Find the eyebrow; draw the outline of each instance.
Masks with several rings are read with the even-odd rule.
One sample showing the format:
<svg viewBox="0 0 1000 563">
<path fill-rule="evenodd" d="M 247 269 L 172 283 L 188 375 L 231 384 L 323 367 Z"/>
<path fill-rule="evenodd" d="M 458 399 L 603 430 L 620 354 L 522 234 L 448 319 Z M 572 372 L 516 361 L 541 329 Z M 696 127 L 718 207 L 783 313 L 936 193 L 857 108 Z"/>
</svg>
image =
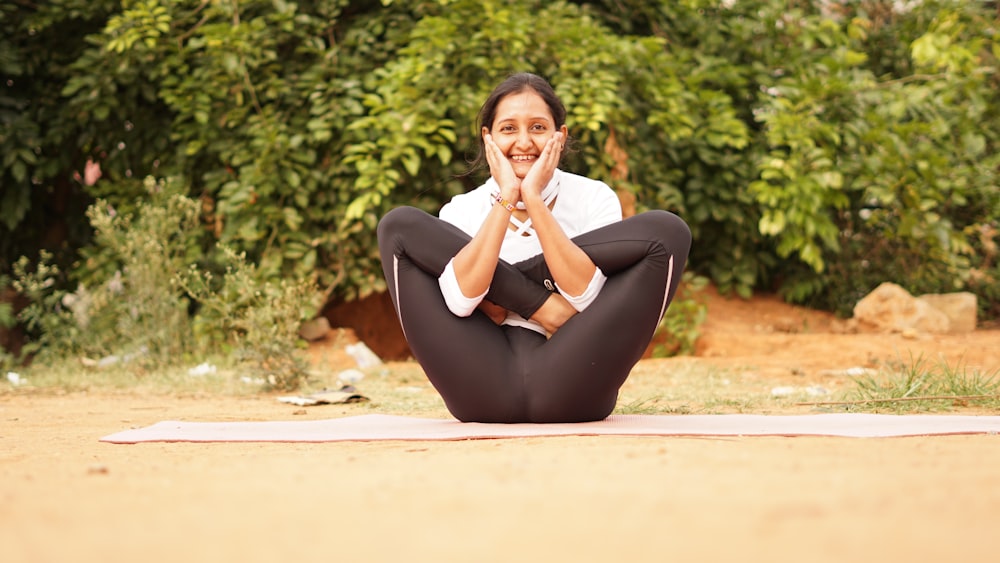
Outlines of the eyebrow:
<svg viewBox="0 0 1000 563">
<path fill-rule="evenodd" d="M 527 118 L 528 121 L 543 121 L 551 123 L 554 120 L 550 117 L 544 116 L 535 116 Z M 498 119 L 494 122 L 497 124 L 513 121 L 518 121 L 519 119 L 512 117 L 505 117 L 507 118 Z"/>
</svg>

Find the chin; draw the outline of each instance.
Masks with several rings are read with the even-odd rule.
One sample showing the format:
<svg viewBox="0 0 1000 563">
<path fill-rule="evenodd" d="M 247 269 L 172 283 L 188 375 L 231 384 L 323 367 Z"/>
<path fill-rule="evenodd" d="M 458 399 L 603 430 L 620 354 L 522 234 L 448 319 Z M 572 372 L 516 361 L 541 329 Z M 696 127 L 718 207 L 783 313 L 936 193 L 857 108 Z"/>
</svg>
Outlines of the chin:
<svg viewBox="0 0 1000 563">
<path fill-rule="evenodd" d="M 531 169 L 531 164 L 518 163 L 513 165 L 512 167 L 515 174 L 518 178 L 523 179 L 528 173 Z"/>
</svg>

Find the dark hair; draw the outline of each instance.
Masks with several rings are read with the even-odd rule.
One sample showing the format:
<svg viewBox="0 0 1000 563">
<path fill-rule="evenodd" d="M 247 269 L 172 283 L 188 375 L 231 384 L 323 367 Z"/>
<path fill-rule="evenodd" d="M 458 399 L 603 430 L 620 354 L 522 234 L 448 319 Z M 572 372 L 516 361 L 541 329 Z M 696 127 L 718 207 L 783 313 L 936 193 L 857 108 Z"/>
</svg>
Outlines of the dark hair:
<svg viewBox="0 0 1000 563">
<path fill-rule="evenodd" d="M 502 99 L 510 95 L 520 93 L 526 90 L 532 90 L 540 96 L 548 107 L 557 128 L 565 124 L 567 112 L 565 107 L 548 81 L 537 75 L 525 72 L 521 72 L 510 76 L 497 86 L 486 100 L 479 112 L 476 133 L 479 143 L 478 154 L 470 164 L 469 174 L 487 165 L 485 153 L 485 144 L 481 132 L 483 127 L 491 129 L 496 117 L 497 107 Z M 569 147 L 568 137 L 564 146 Z"/>
</svg>

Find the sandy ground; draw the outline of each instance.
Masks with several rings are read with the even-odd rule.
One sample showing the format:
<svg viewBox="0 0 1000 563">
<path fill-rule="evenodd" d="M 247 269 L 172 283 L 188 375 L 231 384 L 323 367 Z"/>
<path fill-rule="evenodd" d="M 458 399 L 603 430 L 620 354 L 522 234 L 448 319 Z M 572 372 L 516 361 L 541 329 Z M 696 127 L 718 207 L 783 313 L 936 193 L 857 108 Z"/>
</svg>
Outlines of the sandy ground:
<svg viewBox="0 0 1000 563">
<path fill-rule="evenodd" d="M 808 438 L 653 438 L 581 437 L 467 441 L 303 444 L 160 444 L 114 445 L 97 441 L 103 435 L 164 420 L 279 420 L 341 416 L 358 412 L 355 404 L 298 410 L 267 397 L 173 397 L 133 393 L 0 393 L 0 559 L 3 563 L 82 561 L 640 561 L 1000 561 L 1000 436 L 870 439 Z M 790 380 L 822 382 L 823 371 L 874 365 L 914 353 L 994 370 L 1000 368 L 1000 331 L 986 330 L 959 336 L 903 338 L 897 335 L 850 334 L 833 318 L 761 298 L 748 302 L 713 299 L 697 357 L 643 361 L 643 378 L 693 363 L 748 371 L 779 384 Z"/>
</svg>

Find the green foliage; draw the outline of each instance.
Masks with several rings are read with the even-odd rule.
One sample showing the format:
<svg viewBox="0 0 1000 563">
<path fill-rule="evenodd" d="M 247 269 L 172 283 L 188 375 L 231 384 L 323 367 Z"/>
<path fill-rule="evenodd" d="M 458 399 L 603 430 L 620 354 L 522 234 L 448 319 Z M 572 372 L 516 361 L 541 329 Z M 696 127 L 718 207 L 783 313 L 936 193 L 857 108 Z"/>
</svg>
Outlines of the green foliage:
<svg viewBox="0 0 1000 563">
<path fill-rule="evenodd" d="M 856 300 L 884 280 L 896 281 L 914 293 L 954 291 L 969 288 L 968 278 L 986 256 L 978 252 L 968 233 L 996 224 L 1000 216 L 997 204 L 998 163 L 995 148 L 1000 136 L 996 123 L 996 58 L 983 50 L 988 36 L 970 35 L 962 27 L 972 26 L 990 34 L 987 19 L 973 7 L 947 2 L 924 8 L 934 15 L 922 30 L 907 29 L 908 19 L 897 14 L 892 21 L 872 19 L 860 9 L 828 36 L 831 56 L 815 67 L 823 72 L 821 81 L 803 68 L 784 75 L 767 113 L 761 114 L 773 146 L 779 147 L 761 167 L 761 179 L 751 185 L 764 209 L 760 232 L 776 236 L 780 257 L 796 253 L 806 269 L 793 263 L 785 266 L 787 280 L 781 289 L 789 299 L 848 314 Z M 877 76 L 869 66 L 869 55 L 861 51 L 869 34 L 890 32 L 881 26 L 896 30 L 897 40 L 910 40 L 907 64 L 893 63 L 887 53 L 879 53 L 879 64 L 912 70 L 901 76 Z"/>
<path fill-rule="evenodd" d="M 305 362 L 298 355 L 298 328 L 302 320 L 315 313 L 318 292 L 312 276 L 293 281 L 269 282 L 243 256 L 223 247 L 213 254 L 202 252 L 204 233 L 200 219 L 201 204 L 183 194 L 184 186 L 175 180 L 157 181 L 148 177 L 143 183 L 147 196 L 135 205 L 134 214 L 123 214 L 101 199 L 87 213 L 95 233 L 94 244 L 84 253 L 90 263 L 88 280 L 73 287 L 45 251 L 33 269 L 25 256 L 16 263 L 14 287 L 31 301 L 18 317 L 35 336 L 24 352 L 46 362 L 60 358 L 81 358 L 85 365 L 100 367 L 125 362 L 142 367 L 170 367 L 199 358 L 214 358 L 233 350 L 235 360 L 275 388 L 292 389 L 306 380 Z M 225 271 L 220 283 L 214 283 L 213 271 Z"/>
<path fill-rule="evenodd" d="M 85 211 L 96 199 L 129 216 L 146 195 L 140 177 L 177 178 L 197 207 L 203 251 L 218 243 L 243 256 L 262 280 L 317 278 L 326 295 L 349 300 L 385 290 L 374 236 L 378 218 L 394 206 L 414 205 L 430 211 L 483 179 L 467 173 L 466 161 L 478 144 L 474 118 L 489 89 L 511 71 L 535 71 L 549 78 L 567 105 L 574 148 L 563 166 L 600 179 L 635 197 L 638 209 L 671 209 L 687 219 L 695 236 L 689 267 L 728 294 L 777 289 L 792 301 L 847 313 L 856 299 L 883 281 L 894 281 L 914 292 L 970 290 L 979 294 L 984 316 L 996 318 L 1000 284 L 995 253 L 1000 212 L 1000 73 L 995 10 L 982 3 L 939 0 L 901 4 L 893 2 L 665 1 L 424 0 L 408 2 L 248 0 L 233 2 L 142 0 L 64 0 L 48 3 L 5 3 L 0 12 L 0 275 L 12 273 L 16 258 L 49 250 L 62 289 L 81 282 L 89 288 L 114 273 L 115 262 L 99 251 Z"/>
<path fill-rule="evenodd" d="M 27 257 L 22 257 L 13 265 L 14 273 L 13 287 L 29 300 L 29 305 L 19 313 L 18 318 L 35 337 L 34 341 L 26 345 L 23 353 L 30 355 L 49 348 L 54 349 L 64 343 L 73 345 L 77 331 L 72 310 L 62 304 L 62 299 L 69 293 L 56 287 L 62 276 L 59 267 L 51 263 L 52 254 L 43 250 L 34 271 Z M 75 350 L 71 350 L 64 355 L 70 356 Z"/>
<path fill-rule="evenodd" d="M 0 333 L 4 333 L 6 330 L 15 326 L 17 322 L 13 304 L 6 300 L 13 297 L 10 278 L 5 275 L 0 275 Z M 0 370 L 4 371 L 15 366 L 16 359 L 12 353 L 4 348 L 0 348 Z"/>
<path fill-rule="evenodd" d="M 5 275 L 0 275 L 0 298 L 5 299 L 0 302 L 0 329 L 5 328 L 11 328 L 17 323 L 13 312 L 13 304 L 7 301 L 8 296 L 7 292 L 10 285 L 10 278 Z"/>
<path fill-rule="evenodd" d="M 148 179 L 145 184 L 150 200 L 139 205 L 137 216 L 123 215 L 105 201 L 98 201 L 87 212 L 95 234 L 94 247 L 102 250 L 97 256 L 106 261 L 102 276 L 81 283 L 72 291 L 63 288 L 66 284 L 58 266 L 50 264 L 51 255 L 43 254 L 35 270 L 29 272 L 27 259 L 23 258 L 17 263 L 15 288 L 29 297 L 31 303 L 21 316 L 38 337 L 27 351 L 66 357 L 102 358 L 116 355 L 140 357 L 146 361 L 161 363 L 182 357 L 191 349 L 192 342 L 187 333 L 189 303 L 170 286 L 171 275 L 199 256 L 197 237 L 199 233 L 198 204 L 178 193 L 180 187 Z"/>
<path fill-rule="evenodd" d="M 652 357 L 668 357 L 678 355 L 690 355 L 694 353 L 697 340 L 700 335 L 700 328 L 707 317 L 707 306 L 699 296 L 708 283 L 708 279 L 686 270 L 677 294 L 660 323 L 653 337 L 654 347 L 652 351 Z"/>
<path fill-rule="evenodd" d="M 219 343 L 233 345 L 236 359 L 248 369 L 251 377 L 264 379 L 271 388 L 286 390 L 296 389 L 308 382 L 308 368 L 306 360 L 300 353 L 298 331 L 301 322 L 315 312 L 318 293 L 312 279 L 269 281 L 262 282 L 256 267 L 248 262 L 245 256 L 223 246 L 220 250 L 220 262 L 224 267 L 224 273 L 218 282 L 210 271 L 206 271 L 193 264 L 171 280 L 199 303 L 200 310 L 194 322 L 194 333 L 206 341 L 218 341 L 223 334 L 227 337 Z"/>
</svg>

